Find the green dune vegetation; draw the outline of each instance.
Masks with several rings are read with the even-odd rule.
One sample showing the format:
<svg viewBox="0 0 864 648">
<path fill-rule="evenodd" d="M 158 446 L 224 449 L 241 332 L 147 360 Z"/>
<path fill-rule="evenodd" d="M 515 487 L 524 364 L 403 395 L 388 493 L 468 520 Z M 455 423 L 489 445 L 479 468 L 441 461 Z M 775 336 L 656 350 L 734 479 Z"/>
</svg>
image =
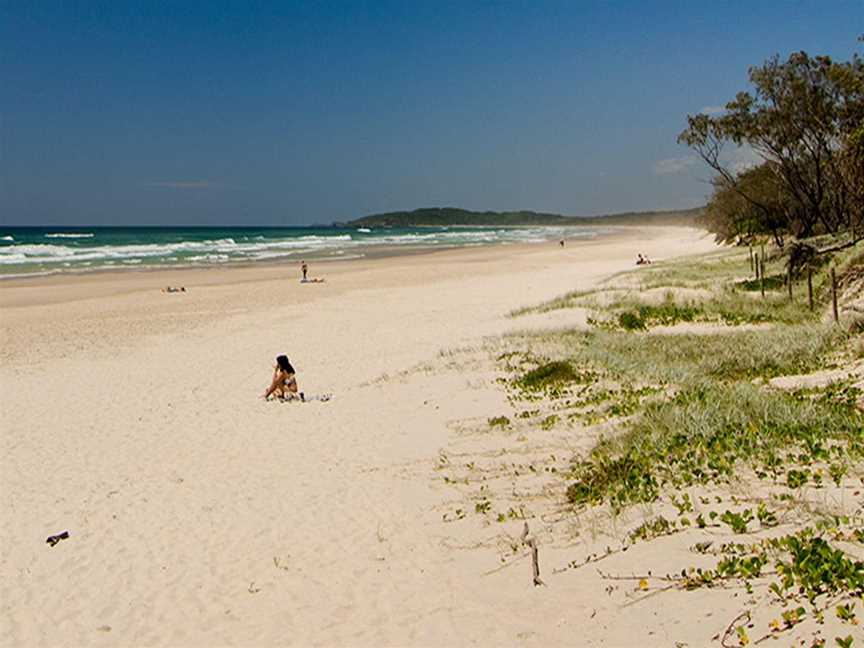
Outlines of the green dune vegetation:
<svg viewBox="0 0 864 648">
<path fill-rule="evenodd" d="M 686 226 L 695 225 L 698 217 L 702 215 L 702 208 L 688 210 L 635 212 L 584 217 L 526 211 L 514 211 L 504 212 L 488 211 L 480 212 L 448 207 L 449 208 L 427 208 L 370 215 L 336 225 L 348 227 L 395 227 L 452 226 L 563 226 L 590 225 L 671 225 Z"/>
<path fill-rule="evenodd" d="M 864 589 L 864 509 L 860 495 L 864 482 L 864 309 L 864 260 L 864 243 L 846 247 L 809 275 L 813 291 L 812 306 L 805 280 L 793 280 L 791 297 L 784 280 L 788 260 L 779 248 L 766 246 L 765 274 L 776 279 L 755 290 L 751 249 L 731 248 L 712 254 L 656 264 L 613 277 L 597 290 L 577 292 L 511 315 L 515 319 L 561 309 L 582 309 L 588 313 L 588 328 L 513 335 L 496 354 L 501 380 L 516 414 L 489 423 L 525 436 L 551 430 L 567 431 L 589 441 L 582 452 L 545 466 L 549 479 L 542 490 L 557 488 L 568 516 L 582 520 L 592 509 L 628 521 L 630 509 L 654 512 L 620 538 L 620 544 L 570 565 L 576 569 L 640 543 L 655 542 L 672 535 L 689 534 L 691 552 L 715 557 L 712 567 L 683 556 L 675 573 L 647 570 L 632 583 L 647 596 L 666 589 L 692 590 L 710 588 L 763 594 L 752 599 L 752 609 L 731 624 L 733 633 L 725 645 L 746 645 L 755 631 L 758 637 L 778 637 L 793 629 L 819 634 L 826 615 L 838 616 L 851 633 L 862 613 L 860 602 Z M 833 318 L 832 269 L 838 289 L 839 322 Z"/>
<path fill-rule="evenodd" d="M 615 585 L 628 579 L 647 597 L 670 590 L 716 589 L 741 599 L 743 610 L 717 639 L 726 647 L 776 638 L 807 639 L 807 645 L 852 645 L 862 611 L 864 591 L 864 269 L 864 64 L 858 56 L 845 63 L 797 52 L 784 62 L 775 58 L 750 71 L 755 93 L 739 93 L 720 116 L 693 115 L 681 137 L 717 172 L 714 193 L 700 222 L 726 246 L 718 252 L 649 265 L 612 277 L 595 290 L 577 291 L 510 315 L 516 320 L 568 309 L 586 314 L 587 327 L 511 335 L 494 348 L 498 372 L 514 412 L 488 419 L 490 433 L 508 431 L 522 439 L 559 432 L 580 448 L 572 456 L 537 458 L 529 470 L 546 475 L 535 491 L 557 494 L 556 520 L 590 520 L 594 511 L 619 519 L 620 542 L 569 564 L 575 570 L 637 545 L 685 533 L 690 553 L 667 552 L 681 560 L 674 571 L 653 571 L 649 560 L 642 574 L 613 575 Z M 751 148 L 759 160 L 753 167 L 736 170 L 724 163 L 723 145 Z M 512 517 L 498 512 L 490 482 L 484 482 L 482 514 Z M 646 517 L 638 526 L 622 531 L 636 509 Z M 533 518 L 525 509 L 511 506 L 522 517 Z"/>
</svg>

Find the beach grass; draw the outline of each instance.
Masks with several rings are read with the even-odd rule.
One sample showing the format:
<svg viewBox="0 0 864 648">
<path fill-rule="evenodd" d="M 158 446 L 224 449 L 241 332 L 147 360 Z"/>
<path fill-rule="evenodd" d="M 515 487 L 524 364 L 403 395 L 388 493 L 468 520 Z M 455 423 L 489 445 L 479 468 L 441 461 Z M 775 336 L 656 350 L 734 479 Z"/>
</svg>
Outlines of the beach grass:
<svg viewBox="0 0 864 648">
<path fill-rule="evenodd" d="M 543 312 L 566 308 L 588 308 L 590 329 L 533 333 L 511 338 L 511 347 L 521 349 L 500 358 L 513 378 L 507 382 L 512 398 L 541 402 L 533 417 L 542 422 L 546 407 L 584 424 L 617 421 L 612 434 L 605 433 L 592 450 L 572 460 L 565 499 L 575 506 L 609 503 L 617 510 L 629 505 L 654 501 L 667 491 L 695 484 L 727 482 L 740 471 L 798 488 L 830 474 L 839 480 L 864 454 L 864 414 L 855 406 L 861 392 L 851 384 L 790 393 L 771 388 L 766 382 L 775 377 L 800 375 L 837 366 L 855 356 L 857 332 L 820 320 L 819 309 L 810 309 L 806 299 L 789 299 L 781 274 L 766 277 L 766 296 L 754 292 L 748 252 L 736 249 L 654 265 L 615 276 L 601 289 L 574 292 L 524 312 Z M 862 253 L 854 250 L 837 256 L 834 263 L 844 271 L 861 261 Z M 823 265 L 815 275 L 816 298 L 824 305 L 827 268 Z M 674 327 L 665 335 L 652 332 L 657 326 Z M 720 328 L 699 330 L 702 323 L 721 324 Z"/>
</svg>

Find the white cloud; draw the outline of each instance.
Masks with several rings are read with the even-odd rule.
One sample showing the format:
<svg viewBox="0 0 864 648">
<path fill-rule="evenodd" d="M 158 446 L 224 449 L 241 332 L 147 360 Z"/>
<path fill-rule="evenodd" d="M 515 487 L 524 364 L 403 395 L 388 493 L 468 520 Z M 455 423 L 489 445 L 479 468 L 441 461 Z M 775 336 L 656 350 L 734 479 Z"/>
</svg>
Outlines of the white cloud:
<svg viewBox="0 0 864 648">
<path fill-rule="evenodd" d="M 737 148 L 724 156 L 724 164 L 736 173 L 741 173 L 761 164 L 764 160 L 747 144 Z"/>
<path fill-rule="evenodd" d="M 145 183 L 146 186 L 155 187 L 181 189 L 201 189 L 216 186 L 212 182 L 205 180 L 198 180 L 194 181 L 158 181 Z"/>
<path fill-rule="evenodd" d="M 697 158 L 693 156 L 683 156 L 685 157 L 670 158 L 658 160 L 653 164 L 652 168 L 655 175 L 672 175 L 686 172 L 690 167 L 697 163 Z"/>
<path fill-rule="evenodd" d="M 726 110 L 724 106 L 704 106 L 699 112 L 703 114 L 710 115 L 715 115 L 722 114 Z"/>
</svg>

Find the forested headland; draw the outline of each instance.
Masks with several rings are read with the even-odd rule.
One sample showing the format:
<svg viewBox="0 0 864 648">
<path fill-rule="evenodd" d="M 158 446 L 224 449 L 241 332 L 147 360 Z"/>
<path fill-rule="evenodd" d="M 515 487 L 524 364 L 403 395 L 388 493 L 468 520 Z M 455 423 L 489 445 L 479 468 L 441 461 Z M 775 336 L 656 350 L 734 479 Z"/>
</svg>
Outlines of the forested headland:
<svg viewBox="0 0 864 648">
<path fill-rule="evenodd" d="M 410 211 L 400 211 L 375 214 L 336 224 L 349 227 L 407 227 L 430 226 L 527 226 L 531 225 L 554 226 L 596 225 L 695 225 L 697 218 L 703 213 L 701 208 L 684 210 L 633 212 L 584 217 L 529 211 L 509 211 L 505 212 L 489 211 L 480 212 L 448 207 L 443 208 L 423 208 Z"/>
</svg>

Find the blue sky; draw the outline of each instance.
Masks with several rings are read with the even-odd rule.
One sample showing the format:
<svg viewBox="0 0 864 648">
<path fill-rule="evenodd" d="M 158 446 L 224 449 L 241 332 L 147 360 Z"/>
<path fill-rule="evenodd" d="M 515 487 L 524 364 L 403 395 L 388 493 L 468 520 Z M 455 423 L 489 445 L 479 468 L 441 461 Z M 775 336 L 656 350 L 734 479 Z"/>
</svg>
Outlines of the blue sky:
<svg viewBox="0 0 864 648">
<path fill-rule="evenodd" d="M 774 54 L 802 50 L 849 59 L 864 28 L 864 2 L 407 2 L 56 2 L 0 2 L 0 223 L 12 225 L 277 224 L 325 223 L 382 211 L 446 205 L 477 209 L 529 209 L 575 214 L 690 207 L 704 202 L 709 174 L 675 142 L 688 114 L 723 104 L 747 85 L 746 69 Z"/>
</svg>

